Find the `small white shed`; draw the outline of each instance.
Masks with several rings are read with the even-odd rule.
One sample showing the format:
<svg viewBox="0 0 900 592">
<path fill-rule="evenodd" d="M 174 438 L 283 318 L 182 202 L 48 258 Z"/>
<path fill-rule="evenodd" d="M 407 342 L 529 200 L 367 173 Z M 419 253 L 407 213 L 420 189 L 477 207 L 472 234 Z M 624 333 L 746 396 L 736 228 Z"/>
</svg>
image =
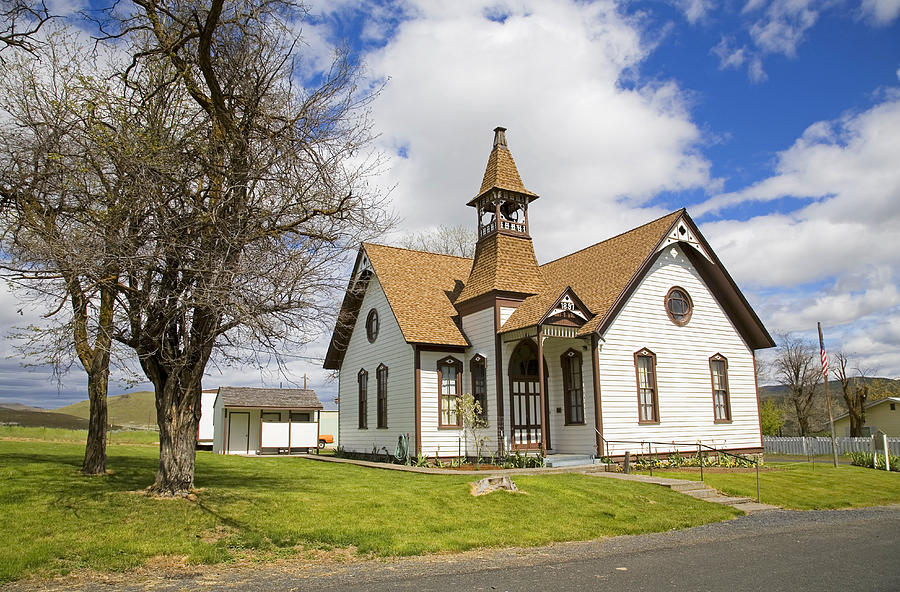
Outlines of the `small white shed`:
<svg viewBox="0 0 900 592">
<path fill-rule="evenodd" d="M 279 389 L 232 387 L 219 387 L 214 406 L 214 435 L 213 452 L 224 454 L 287 454 L 316 448 L 319 443 L 319 414 L 323 406 L 312 389 Z"/>
<path fill-rule="evenodd" d="M 201 393 L 201 415 L 198 426 L 198 434 L 197 449 L 211 450 L 213 446 L 215 429 L 213 420 L 214 416 L 214 407 L 218 389 L 204 389 Z"/>
</svg>

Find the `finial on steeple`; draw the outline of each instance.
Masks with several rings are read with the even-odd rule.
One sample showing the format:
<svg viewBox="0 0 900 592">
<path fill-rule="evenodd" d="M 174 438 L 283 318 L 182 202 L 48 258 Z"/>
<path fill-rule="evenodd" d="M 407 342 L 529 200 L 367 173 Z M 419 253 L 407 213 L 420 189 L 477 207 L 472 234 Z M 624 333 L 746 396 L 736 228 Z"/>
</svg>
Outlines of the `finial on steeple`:
<svg viewBox="0 0 900 592">
<path fill-rule="evenodd" d="M 493 142 L 493 148 L 497 148 L 499 146 L 508 150 L 505 135 L 506 128 L 498 126 L 493 130 L 495 134 Z"/>
</svg>

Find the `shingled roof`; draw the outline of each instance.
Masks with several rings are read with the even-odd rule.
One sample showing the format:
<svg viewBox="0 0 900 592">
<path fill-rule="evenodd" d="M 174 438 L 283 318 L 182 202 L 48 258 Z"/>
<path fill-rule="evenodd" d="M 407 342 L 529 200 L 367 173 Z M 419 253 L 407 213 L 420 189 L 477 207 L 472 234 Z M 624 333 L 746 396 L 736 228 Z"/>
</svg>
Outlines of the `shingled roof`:
<svg viewBox="0 0 900 592">
<path fill-rule="evenodd" d="M 471 300 L 492 291 L 514 292 L 524 294 L 538 294 L 544 292 L 547 288 L 536 260 L 531 239 L 526 237 L 513 236 L 498 233 L 480 240 L 476 247 L 475 263 L 456 302 L 457 304 Z"/>
<path fill-rule="evenodd" d="M 218 395 L 222 400 L 224 407 L 276 408 L 283 409 L 320 409 L 324 408 L 313 389 L 285 389 L 236 387 L 226 386 L 218 388 Z"/>
<path fill-rule="evenodd" d="M 537 194 L 526 189 L 522 181 L 511 153 L 508 149 L 505 137 L 505 128 L 499 127 L 494 129 L 495 135 L 494 144 L 487 163 L 481 186 L 478 193 L 468 204 L 472 205 L 481 195 L 494 188 L 503 189 L 520 193 L 537 198 Z"/>
<path fill-rule="evenodd" d="M 580 334 L 587 334 L 594 330 L 665 235 L 667 231 L 684 210 L 679 210 L 651 222 L 541 266 L 540 271 L 547 286 L 546 290 L 525 300 L 503 325 L 501 332 L 507 332 L 537 324 L 566 288 L 570 287 L 594 315 L 580 330 Z"/>
<path fill-rule="evenodd" d="M 472 267 L 472 259 L 374 244 L 366 242 L 363 247 L 380 282 L 406 341 L 413 343 L 467 346 L 468 342 L 453 319 L 458 315 L 452 302 L 459 293 Z"/>
</svg>

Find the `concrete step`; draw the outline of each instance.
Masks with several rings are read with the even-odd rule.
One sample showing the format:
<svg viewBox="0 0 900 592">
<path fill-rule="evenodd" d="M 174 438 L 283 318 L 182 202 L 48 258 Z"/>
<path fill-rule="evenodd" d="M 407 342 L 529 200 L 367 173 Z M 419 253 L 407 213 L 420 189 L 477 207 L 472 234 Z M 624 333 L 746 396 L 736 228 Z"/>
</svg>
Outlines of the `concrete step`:
<svg viewBox="0 0 900 592">
<path fill-rule="evenodd" d="M 589 455 L 550 455 L 545 458 L 545 466 L 554 468 L 576 466 L 588 466 L 600 462 Z"/>
<path fill-rule="evenodd" d="M 686 481 L 670 485 L 671 489 L 681 492 L 685 492 L 695 490 L 701 490 L 710 489 L 704 482 L 696 481 Z"/>
<path fill-rule="evenodd" d="M 679 490 L 679 492 L 699 499 L 708 499 L 714 497 L 721 497 L 718 491 L 712 488 L 705 488 L 702 489 Z"/>
<path fill-rule="evenodd" d="M 732 506 L 749 514 L 751 513 L 758 512 L 780 510 L 781 508 L 771 505 L 751 501 L 737 504 L 730 504 Z"/>
<path fill-rule="evenodd" d="M 732 505 L 749 503 L 753 499 L 746 497 L 733 497 L 718 495 L 705 498 L 703 500 L 724 505 Z"/>
</svg>

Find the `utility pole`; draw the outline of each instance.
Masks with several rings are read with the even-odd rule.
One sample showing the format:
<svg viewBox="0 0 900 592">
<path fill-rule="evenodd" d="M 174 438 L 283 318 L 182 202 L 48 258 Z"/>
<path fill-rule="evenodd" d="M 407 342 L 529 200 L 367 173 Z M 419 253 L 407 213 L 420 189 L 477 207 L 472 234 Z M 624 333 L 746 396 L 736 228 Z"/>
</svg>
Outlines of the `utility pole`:
<svg viewBox="0 0 900 592">
<path fill-rule="evenodd" d="M 838 457 L 834 429 L 834 423 L 831 398 L 830 397 L 828 375 L 828 369 L 827 356 L 825 348 L 821 323 L 817 322 L 818 333 L 819 337 L 821 360 L 823 372 L 824 385 L 828 411 L 834 467 L 838 468 Z"/>
</svg>

